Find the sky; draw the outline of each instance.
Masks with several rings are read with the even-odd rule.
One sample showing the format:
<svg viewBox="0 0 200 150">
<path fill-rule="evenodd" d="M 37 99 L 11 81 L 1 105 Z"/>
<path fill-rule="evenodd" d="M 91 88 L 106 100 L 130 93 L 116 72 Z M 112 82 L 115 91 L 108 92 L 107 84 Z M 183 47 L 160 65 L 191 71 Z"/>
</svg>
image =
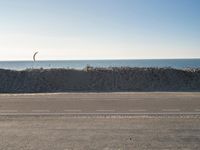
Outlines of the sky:
<svg viewBox="0 0 200 150">
<path fill-rule="evenodd" d="M 92 59 L 141 59 L 184 58 L 200 58 L 200 0 L 0 0 L 0 61 L 9 60 L 32 60 L 32 56 L 34 52 L 39 51 L 38 56 L 38 60 L 75 60 L 79 59 L 83 60 Z"/>
</svg>

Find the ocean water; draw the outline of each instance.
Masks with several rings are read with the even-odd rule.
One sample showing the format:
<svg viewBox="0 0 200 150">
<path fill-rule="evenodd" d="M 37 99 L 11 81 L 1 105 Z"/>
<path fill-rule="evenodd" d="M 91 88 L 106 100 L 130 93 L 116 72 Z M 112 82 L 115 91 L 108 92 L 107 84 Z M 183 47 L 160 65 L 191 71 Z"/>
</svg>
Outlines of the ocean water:
<svg viewBox="0 0 200 150">
<path fill-rule="evenodd" d="M 30 68 L 43 68 L 47 69 L 52 68 L 67 68 L 82 69 L 86 67 L 88 65 L 95 67 L 168 67 L 180 69 L 189 68 L 200 68 L 200 59 L 146 59 L 142 60 L 71 60 L 51 61 L 35 61 L 37 62 L 29 61 L 0 61 L 0 68 L 3 69 L 22 70 Z"/>
</svg>

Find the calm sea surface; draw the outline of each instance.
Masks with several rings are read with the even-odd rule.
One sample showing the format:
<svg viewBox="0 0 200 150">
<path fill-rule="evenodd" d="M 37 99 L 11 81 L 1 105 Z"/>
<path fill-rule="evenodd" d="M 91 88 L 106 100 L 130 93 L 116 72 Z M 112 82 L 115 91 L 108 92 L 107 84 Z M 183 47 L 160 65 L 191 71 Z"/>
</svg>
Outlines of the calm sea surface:
<svg viewBox="0 0 200 150">
<path fill-rule="evenodd" d="M 169 67 L 181 69 L 184 68 L 200 68 L 200 59 L 153 59 L 149 60 L 83 60 L 63 61 L 35 61 L 37 62 L 30 61 L 0 61 L 0 68 L 3 69 L 8 69 L 21 70 L 29 68 L 67 68 L 82 69 L 86 67 L 88 65 L 95 67 Z"/>
</svg>

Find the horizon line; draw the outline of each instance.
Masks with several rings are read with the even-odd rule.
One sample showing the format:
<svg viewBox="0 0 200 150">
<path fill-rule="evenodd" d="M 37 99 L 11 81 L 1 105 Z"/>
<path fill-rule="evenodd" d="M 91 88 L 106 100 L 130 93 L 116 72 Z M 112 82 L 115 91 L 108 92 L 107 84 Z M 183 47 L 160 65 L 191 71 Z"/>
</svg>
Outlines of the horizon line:
<svg viewBox="0 0 200 150">
<path fill-rule="evenodd" d="M 197 59 L 196 60 L 200 59 L 200 57 L 189 57 L 187 58 L 183 57 L 181 58 L 112 58 L 96 59 L 43 59 L 41 60 L 39 59 L 35 62 L 40 61 L 107 61 L 108 59 L 108 61 L 112 60 L 110 61 L 115 60 L 193 60 Z M 32 60 L 24 60 L 26 59 L 18 60 L 13 60 L 7 59 L 9 60 L 0 60 L 0 62 L 11 61 L 11 62 L 14 61 L 34 61 Z"/>
</svg>

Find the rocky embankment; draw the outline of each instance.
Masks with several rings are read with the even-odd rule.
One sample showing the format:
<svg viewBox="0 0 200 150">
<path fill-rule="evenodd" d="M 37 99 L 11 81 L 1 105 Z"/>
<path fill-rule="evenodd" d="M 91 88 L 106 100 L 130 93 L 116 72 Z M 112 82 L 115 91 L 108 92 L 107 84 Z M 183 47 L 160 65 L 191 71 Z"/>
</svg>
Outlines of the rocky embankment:
<svg viewBox="0 0 200 150">
<path fill-rule="evenodd" d="M 200 91 L 200 69 L 189 69 L 181 70 L 169 68 L 93 68 L 89 67 L 83 70 L 65 69 L 29 69 L 21 71 L 7 70 L 0 69 L 0 93 L 21 93 L 44 92 L 88 92 L 86 91 L 95 92 L 105 92 L 128 91 Z"/>
</svg>

